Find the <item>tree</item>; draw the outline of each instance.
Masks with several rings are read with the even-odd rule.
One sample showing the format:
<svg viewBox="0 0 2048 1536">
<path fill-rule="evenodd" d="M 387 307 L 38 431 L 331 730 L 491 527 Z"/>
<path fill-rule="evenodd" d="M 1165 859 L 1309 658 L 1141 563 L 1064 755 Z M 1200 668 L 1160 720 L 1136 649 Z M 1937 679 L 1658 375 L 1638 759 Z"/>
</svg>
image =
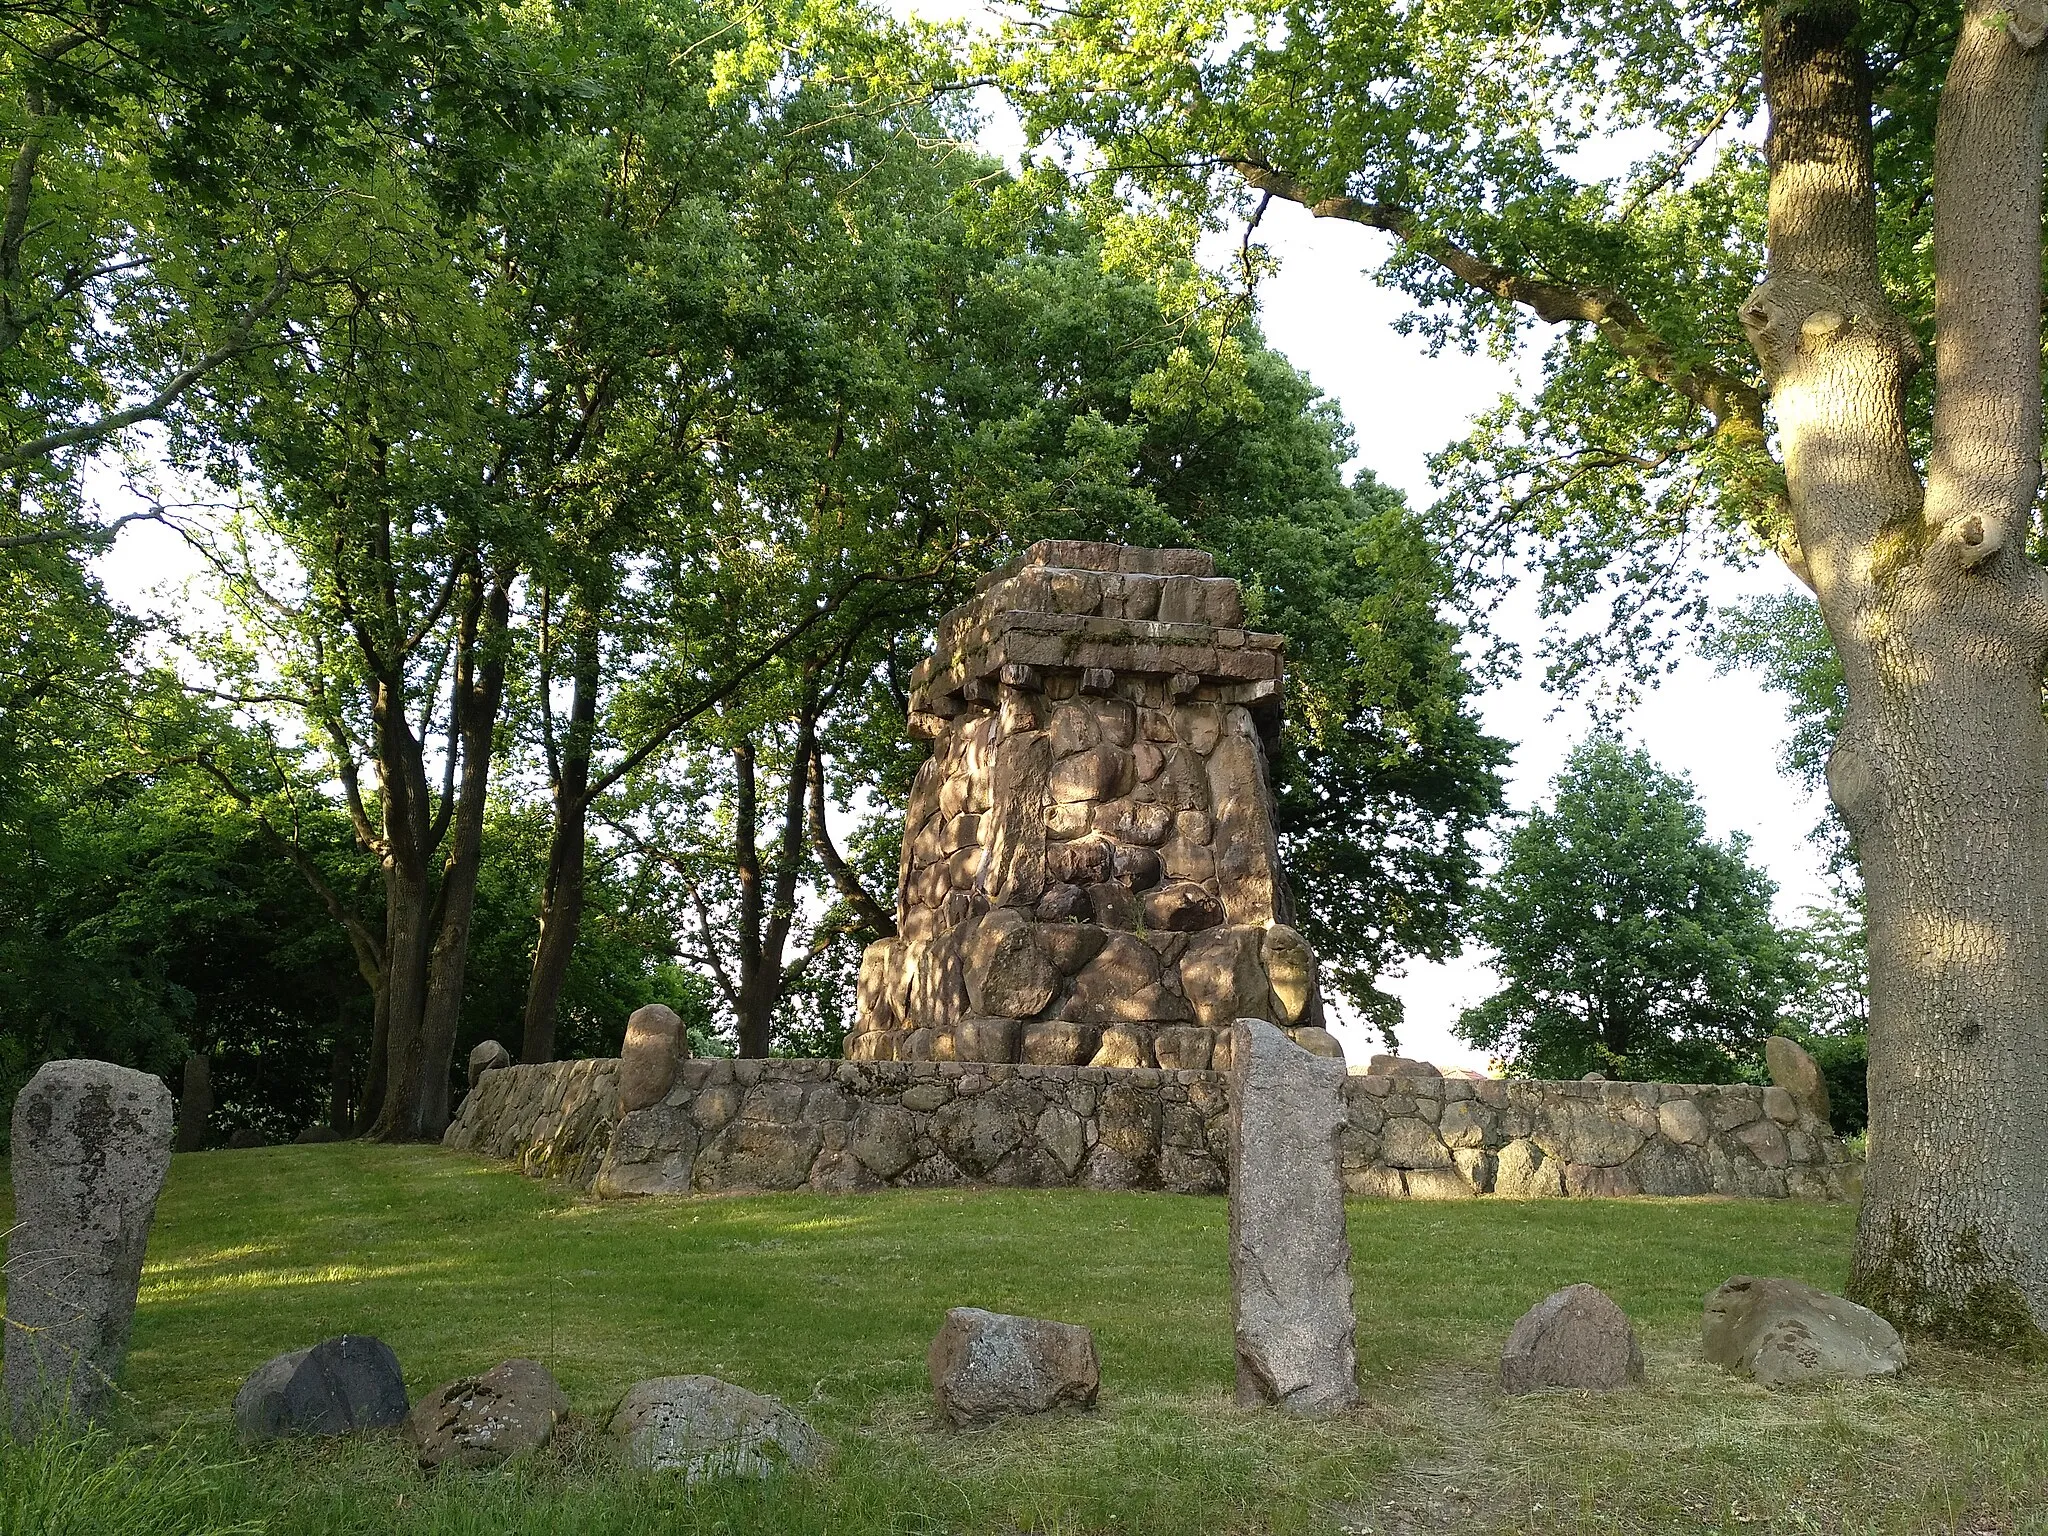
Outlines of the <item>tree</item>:
<svg viewBox="0 0 2048 1536">
<path fill-rule="evenodd" d="M 370 125 L 440 144 L 444 170 L 471 150 L 489 157 L 487 122 L 501 88 L 465 0 L 384 8 L 226 2 L 197 8 L 144 0 L 109 6 L 60 1 L 12 13 L 0 40 L 0 130 L 8 147 L 4 202 L 0 202 L 0 472 L 7 486 L 0 547 L 104 545 L 122 523 L 159 513 L 134 511 L 103 527 L 84 519 L 78 478 L 85 464 L 119 444 L 128 428 L 169 418 L 226 365 L 279 342 L 285 297 L 311 274 L 295 241 L 300 223 L 317 215 L 319 167 L 360 165 Z"/>
<path fill-rule="evenodd" d="M 1757 1054 L 1802 975 L 1794 954 L 1771 917 L 1772 882 L 1748 862 L 1746 840 L 1738 833 L 1725 844 L 1709 839 L 1691 785 L 1610 736 L 1595 735 L 1575 749 L 1554 784 L 1552 808 L 1536 810 L 1508 837 L 1501 865 L 1474 903 L 1474 930 L 1495 953 L 1504 988 L 1461 1016 L 1456 1033 L 1527 1075 L 1571 1079 L 1596 1070 L 1614 1078 L 1725 1082 Z"/>
<path fill-rule="evenodd" d="M 1865 882 L 1870 925 L 1872 1146 L 1850 1290 L 1905 1327 L 1970 1341 L 2040 1348 L 2048 1318 L 2048 1194 L 2022 1172 L 2048 1128 L 2048 931 L 2031 916 L 2048 870 L 2048 732 L 2039 707 L 2048 636 L 2048 576 L 2030 554 L 2041 455 L 2041 219 L 2048 21 L 2040 0 L 1968 0 L 1959 7 L 1858 6 L 1851 0 L 1776 0 L 1752 8 L 1662 0 L 1626 8 L 1382 8 L 1352 0 L 1178 6 L 1133 12 L 1092 1 L 1034 12 L 1005 65 L 1038 132 L 1087 138 L 1152 195 L 1203 210 L 1271 197 L 1380 232 L 1390 241 L 1381 276 L 1415 296 L 1425 332 L 1443 343 L 1507 345 L 1533 322 L 1558 326 L 1534 398 L 1507 400 L 1439 467 L 1474 554 L 1535 546 L 1554 606 L 1606 597 L 1605 640 L 1643 660 L 1676 618 L 1699 613 L 1699 550 L 1769 548 L 1813 590 L 1847 685 L 1847 708 L 1827 773 Z M 1588 181 L 1581 149 L 1619 131 L 1640 131 L 1655 149 L 1621 175 Z M 1988 1128 L 1960 1108 L 1990 1097 L 2017 1107 Z M 1762 153 L 1720 133 L 1765 115 Z M 1567 641 L 1567 669 L 1592 653 Z"/>
</svg>

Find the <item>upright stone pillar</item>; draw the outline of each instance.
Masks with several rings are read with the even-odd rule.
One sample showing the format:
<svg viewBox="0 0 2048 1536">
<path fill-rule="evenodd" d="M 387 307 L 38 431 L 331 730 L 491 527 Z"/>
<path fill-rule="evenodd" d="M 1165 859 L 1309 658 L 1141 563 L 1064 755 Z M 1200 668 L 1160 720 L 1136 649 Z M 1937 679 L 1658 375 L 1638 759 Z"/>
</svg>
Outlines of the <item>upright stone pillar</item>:
<svg viewBox="0 0 2048 1536">
<path fill-rule="evenodd" d="M 906 809 L 895 936 L 865 951 L 848 1057 L 864 1060 L 973 1060 L 1225 1070 L 1232 1020 L 1270 1018 L 1311 1051 L 1342 1055 L 1322 1024 L 1314 958 L 1298 933 L 1277 846 L 1266 747 L 1281 726 L 1282 638 L 1247 630 L 1239 584 L 1217 576 L 1206 552 L 1045 540 L 982 580 L 977 597 L 941 619 L 935 651 L 912 673 L 910 732 L 933 742 Z"/>
<path fill-rule="evenodd" d="M 171 1094 L 157 1077 L 99 1061 L 65 1060 L 44 1064 L 16 1099 L 12 1117 L 12 1174 L 16 1223 L 8 1241 L 4 1378 L 14 1432 L 23 1437 L 52 1422 L 92 1420 L 111 1397 L 128 1339 L 154 1207 L 169 1166 L 176 1117 Z"/>
<path fill-rule="evenodd" d="M 1344 1120 L 1344 1063 L 1309 1054 L 1267 1021 L 1245 1018 L 1235 1023 L 1232 1056 L 1232 1163 L 1229 1195 L 1231 1274 L 1239 1405 L 1271 1404 L 1302 1415 L 1340 1410 L 1357 1402 L 1353 1296 L 1337 1137 Z"/>
</svg>

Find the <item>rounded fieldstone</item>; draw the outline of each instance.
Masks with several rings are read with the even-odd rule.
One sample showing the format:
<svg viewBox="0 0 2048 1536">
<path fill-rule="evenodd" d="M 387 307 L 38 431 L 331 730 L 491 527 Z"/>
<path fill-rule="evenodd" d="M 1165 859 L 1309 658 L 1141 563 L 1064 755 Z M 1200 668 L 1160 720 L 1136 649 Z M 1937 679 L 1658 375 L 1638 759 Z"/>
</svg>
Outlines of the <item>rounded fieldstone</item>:
<svg viewBox="0 0 2048 1536">
<path fill-rule="evenodd" d="M 342 1335 L 309 1347 L 274 1357 L 250 1375 L 236 1394 L 231 1412 L 242 1441 L 251 1444 L 297 1434 L 329 1436 L 397 1426 L 407 1418 L 409 1402 L 396 1354 L 381 1340 L 369 1335 Z"/>
<path fill-rule="evenodd" d="M 431 1471 L 447 1464 L 472 1469 L 494 1466 L 548 1444 L 560 1422 L 569 1414 L 569 1402 L 549 1371 L 532 1360 L 516 1359 L 505 1362 L 480 1375 L 448 1382 L 420 1400 L 406 1420 L 406 1432 L 416 1447 L 421 1468 Z"/>
<path fill-rule="evenodd" d="M 707 1375 L 684 1375 L 645 1380 L 628 1389 L 607 1425 L 631 1464 L 648 1469 L 680 1472 L 689 1484 L 724 1477 L 770 1478 L 787 1470 L 814 1472 L 824 1467 L 831 1448 L 805 1420 L 778 1400 Z"/>
</svg>

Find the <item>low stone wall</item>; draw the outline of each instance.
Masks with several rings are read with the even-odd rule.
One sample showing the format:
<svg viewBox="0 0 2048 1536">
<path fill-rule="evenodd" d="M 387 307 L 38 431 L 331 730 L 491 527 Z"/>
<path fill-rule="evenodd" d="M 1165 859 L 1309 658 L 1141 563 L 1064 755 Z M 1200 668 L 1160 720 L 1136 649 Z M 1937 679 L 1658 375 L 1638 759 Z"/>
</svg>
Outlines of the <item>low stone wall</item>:
<svg viewBox="0 0 2048 1536">
<path fill-rule="evenodd" d="M 528 1175 L 562 1177 L 601 1196 L 805 1189 L 827 1193 L 955 1183 L 1216 1193 L 1226 1188 L 1229 1138 L 1227 1078 L 1209 1071 L 921 1062 L 779 1060 L 688 1060 L 661 1104 L 620 1117 L 616 1060 L 588 1060 L 487 1071 L 462 1105 L 445 1144 L 518 1163 Z M 1821 1119 L 1783 1088 L 1351 1076 L 1345 1086 L 1347 1118 L 1341 1145 L 1345 1185 L 1352 1194 L 1390 1197 L 1720 1195 L 1841 1198 L 1844 1153 Z"/>
</svg>

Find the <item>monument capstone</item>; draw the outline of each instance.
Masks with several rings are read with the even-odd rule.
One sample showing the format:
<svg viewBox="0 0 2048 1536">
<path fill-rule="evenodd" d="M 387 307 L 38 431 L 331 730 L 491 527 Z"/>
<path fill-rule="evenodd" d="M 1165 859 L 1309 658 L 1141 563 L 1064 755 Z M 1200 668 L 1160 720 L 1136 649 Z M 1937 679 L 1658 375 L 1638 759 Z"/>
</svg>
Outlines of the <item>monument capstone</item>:
<svg viewBox="0 0 2048 1536">
<path fill-rule="evenodd" d="M 1241 1017 L 1269 1020 L 1317 1055 L 1342 1056 L 1322 1023 L 1315 957 L 1294 927 L 1292 899 L 1280 865 L 1266 750 L 1279 731 L 1284 670 L 1281 636 L 1245 630 L 1242 590 L 1203 551 L 1044 540 L 981 580 L 977 596 L 940 620 L 935 651 L 912 672 L 909 730 L 933 745 L 912 786 L 900 866 L 896 934 L 865 950 L 848 1058 L 1228 1070 L 1232 1023 Z"/>
</svg>

